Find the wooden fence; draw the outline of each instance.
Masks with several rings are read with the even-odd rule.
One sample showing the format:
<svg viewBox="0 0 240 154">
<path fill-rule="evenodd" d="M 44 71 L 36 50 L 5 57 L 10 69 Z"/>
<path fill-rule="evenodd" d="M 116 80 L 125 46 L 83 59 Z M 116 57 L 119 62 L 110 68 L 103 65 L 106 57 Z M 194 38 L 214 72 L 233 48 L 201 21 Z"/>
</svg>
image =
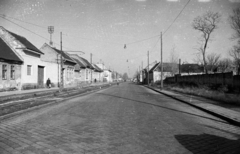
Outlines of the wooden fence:
<svg viewBox="0 0 240 154">
<path fill-rule="evenodd" d="M 169 77 L 165 79 L 165 81 L 173 83 L 182 82 L 191 82 L 199 84 L 209 84 L 207 85 L 213 84 L 211 85 L 217 84 L 228 85 L 236 88 L 240 88 L 240 75 L 233 75 L 232 71 L 227 73 L 222 73 L 208 74 L 194 75 L 190 75 L 186 76 L 176 75 L 173 77 Z"/>
</svg>

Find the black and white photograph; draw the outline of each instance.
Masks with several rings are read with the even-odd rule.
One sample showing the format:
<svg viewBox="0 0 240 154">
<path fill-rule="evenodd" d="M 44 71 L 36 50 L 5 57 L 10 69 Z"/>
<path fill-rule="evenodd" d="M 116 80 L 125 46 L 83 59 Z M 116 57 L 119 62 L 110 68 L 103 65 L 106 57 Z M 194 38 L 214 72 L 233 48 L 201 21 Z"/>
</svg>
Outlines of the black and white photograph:
<svg viewBox="0 0 240 154">
<path fill-rule="evenodd" d="M 240 0 L 0 0 L 0 154 L 240 154 Z"/>
</svg>

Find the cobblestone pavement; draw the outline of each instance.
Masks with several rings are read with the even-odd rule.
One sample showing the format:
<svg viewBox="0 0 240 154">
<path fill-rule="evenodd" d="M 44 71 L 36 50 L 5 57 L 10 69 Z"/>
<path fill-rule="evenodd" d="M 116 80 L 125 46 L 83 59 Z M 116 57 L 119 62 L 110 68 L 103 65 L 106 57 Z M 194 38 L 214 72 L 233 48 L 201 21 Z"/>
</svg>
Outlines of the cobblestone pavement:
<svg viewBox="0 0 240 154">
<path fill-rule="evenodd" d="M 31 154 L 35 153 L 44 154 L 67 154 L 71 153 L 78 154 L 162 154 L 188 154 L 192 153 L 197 154 L 240 154 L 240 128 L 229 124 L 220 119 L 198 110 L 192 107 L 152 91 L 146 88 L 129 83 L 124 83 L 98 92 L 63 102 L 56 105 L 29 112 L 14 118 L 1 121 L 0 126 L 0 153 L 3 154 Z"/>
</svg>

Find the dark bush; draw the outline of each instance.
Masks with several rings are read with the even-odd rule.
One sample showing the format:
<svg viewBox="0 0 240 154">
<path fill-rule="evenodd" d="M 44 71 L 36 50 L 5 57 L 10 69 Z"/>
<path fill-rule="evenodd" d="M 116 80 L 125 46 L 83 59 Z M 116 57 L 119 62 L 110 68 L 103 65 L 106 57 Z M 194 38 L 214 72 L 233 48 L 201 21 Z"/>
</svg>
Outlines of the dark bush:
<svg viewBox="0 0 240 154">
<path fill-rule="evenodd" d="M 196 83 L 194 82 L 179 82 L 179 84 L 178 82 L 179 86 L 185 88 L 183 87 L 197 88 L 200 86 Z"/>
</svg>

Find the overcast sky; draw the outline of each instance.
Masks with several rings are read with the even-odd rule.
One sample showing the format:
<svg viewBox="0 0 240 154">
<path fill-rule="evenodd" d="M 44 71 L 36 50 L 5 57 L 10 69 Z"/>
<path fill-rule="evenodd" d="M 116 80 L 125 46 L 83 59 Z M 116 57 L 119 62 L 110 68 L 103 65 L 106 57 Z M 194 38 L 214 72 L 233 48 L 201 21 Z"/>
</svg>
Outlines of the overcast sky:
<svg viewBox="0 0 240 154">
<path fill-rule="evenodd" d="M 213 33 L 211 41 L 207 50 L 208 53 L 220 53 L 223 58 L 229 57 L 228 52 L 236 42 L 230 40 L 231 36 L 234 32 L 231 28 L 228 21 L 229 16 L 234 8 L 240 7 L 240 0 L 192 0 L 188 3 L 189 0 L 0 0 L 0 15 L 4 15 L 6 19 L 0 18 L 0 25 L 8 30 L 25 37 L 37 47 L 40 48 L 45 42 L 49 43 L 50 36 L 47 30 L 47 26 L 54 26 L 53 41 L 55 47 L 60 48 L 60 32 L 63 32 L 63 49 L 69 51 L 82 51 L 86 53 L 82 57 L 90 60 L 90 53 L 93 53 L 93 62 L 98 62 L 103 61 L 106 66 L 121 73 L 128 72 L 130 76 L 134 74 L 143 61 L 143 66 L 146 67 L 147 63 L 147 51 L 150 51 L 150 62 L 156 61 L 160 61 L 160 42 L 159 36 L 161 31 L 165 32 L 163 36 L 163 61 L 169 61 L 171 49 L 175 46 L 176 55 L 184 62 L 193 63 L 196 56 L 197 41 L 201 34 L 192 28 L 191 24 L 194 18 L 208 11 L 218 12 L 222 15 L 222 19 L 218 29 Z M 174 20 L 186 4 L 188 4 L 174 23 Z M 126 49 L 123 48 L 126 43 Z"/>
</svg>

